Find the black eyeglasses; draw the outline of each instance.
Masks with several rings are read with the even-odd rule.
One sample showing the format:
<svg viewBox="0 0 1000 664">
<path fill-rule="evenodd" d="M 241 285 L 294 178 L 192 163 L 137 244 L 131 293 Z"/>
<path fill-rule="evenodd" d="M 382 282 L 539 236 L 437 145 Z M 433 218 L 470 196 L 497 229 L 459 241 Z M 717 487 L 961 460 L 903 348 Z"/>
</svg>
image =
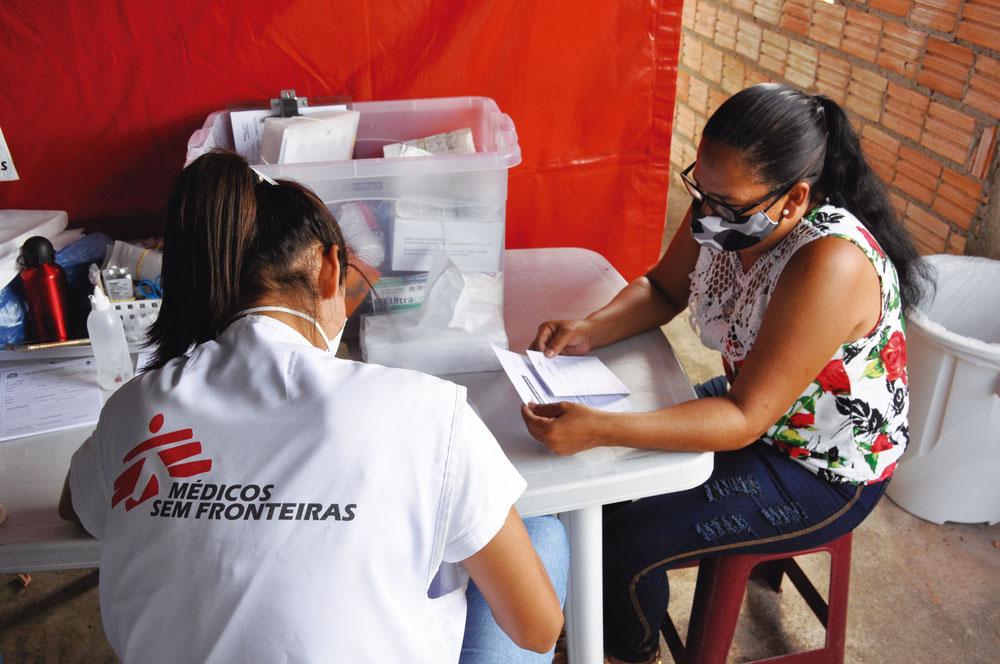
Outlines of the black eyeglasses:
<svg viewBox="0 0 1000 664">
<path fill-rule="evenodd" d="M 701 191 L 697 184 L 689 175 L 698 162 L 694 162 L 681 173 L 681 178 L 689 194 L 695 201 L 707 203 L 715 213 L 725 220 L 732 223 L 745 223 L 749 217 L 745 213 L 766 202 L 770 201 L 764 209 L 770 208 L 779 198 L 789 191 L 799 180 L 797 179 L 789 184 L 783 185 L 773 190 L 760 199 L 739 208 L 735 208 Z"/>
</svg>

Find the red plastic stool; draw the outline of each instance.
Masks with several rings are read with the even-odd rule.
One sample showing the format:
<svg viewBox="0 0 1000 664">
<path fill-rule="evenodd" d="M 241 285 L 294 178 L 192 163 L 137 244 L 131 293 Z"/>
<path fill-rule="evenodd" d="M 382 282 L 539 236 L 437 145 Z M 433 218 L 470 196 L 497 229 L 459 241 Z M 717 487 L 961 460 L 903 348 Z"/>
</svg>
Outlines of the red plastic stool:
<svg viewBox="0 0 1000 664">
<path fill-rule="evenodd" d="M 817 617 L 826 628 L 826 642 L 824 648 L 759 660 L 771 664 L 842 664 L 844 659 L 852 534 L 848 533 L 828 544 L 799 551 L 769 554 L 741 554 L 697 560 L 685 566 L 698 566 L 698 574 L 686 646 L 682 641 L 669 615 L 664 620 L 661 631 L 676 662 L 680 664 L 724 664 L 731 646 L 748 581 L 751 577 L 765 579 L 775 591 L 780 591 L 782 576 L 787 575 Z M 829 603 L 825 601 L 794 559 L 798 556 L 825 551 L 830 555 Z"/>
</svg>

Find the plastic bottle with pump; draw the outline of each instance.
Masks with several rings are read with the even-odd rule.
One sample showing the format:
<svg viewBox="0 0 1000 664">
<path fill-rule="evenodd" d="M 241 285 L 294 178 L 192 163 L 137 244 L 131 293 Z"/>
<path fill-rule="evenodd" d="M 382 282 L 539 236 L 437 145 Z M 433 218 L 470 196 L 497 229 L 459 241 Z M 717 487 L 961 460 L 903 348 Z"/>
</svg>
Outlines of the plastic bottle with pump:
<svg viewBox="0 0 1000 664">
<path fill-rule="evenodd" d="M 103 291 L 100 285 L 95 285 L 94 294 L 90 296 L 92 310 L 87 319 L 87 327 L 96 364 L 98 385 L 105 390 L 112 391 L 118 388 L 134 375 L 133 365 L 129 353 L 122 320 Z"/>
</svg>

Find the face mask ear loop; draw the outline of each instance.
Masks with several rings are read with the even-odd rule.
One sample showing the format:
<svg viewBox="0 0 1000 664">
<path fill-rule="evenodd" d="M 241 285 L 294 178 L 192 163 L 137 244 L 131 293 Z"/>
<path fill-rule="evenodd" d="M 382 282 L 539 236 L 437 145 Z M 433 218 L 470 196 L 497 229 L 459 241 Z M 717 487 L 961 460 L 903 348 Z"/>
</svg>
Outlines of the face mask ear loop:
<svg viewBox="0 0 1000 664">
<path fill-rule="evenodd" d="M 243 310 L 237 313 L 233 318 L 235 319 L 250 314 L 266 312 L 275 312 L 289 314 L 303 319 L 312 323 L 320 335 L 326 345 L 329 352 L 336 353 L 344 330 L 343 326 L 335 337 L 336 346 L 333 345 L 330 339 L 314 317 L 299 311 L 289 308 L 273 306 L 262 306 Z"/>
</svg>

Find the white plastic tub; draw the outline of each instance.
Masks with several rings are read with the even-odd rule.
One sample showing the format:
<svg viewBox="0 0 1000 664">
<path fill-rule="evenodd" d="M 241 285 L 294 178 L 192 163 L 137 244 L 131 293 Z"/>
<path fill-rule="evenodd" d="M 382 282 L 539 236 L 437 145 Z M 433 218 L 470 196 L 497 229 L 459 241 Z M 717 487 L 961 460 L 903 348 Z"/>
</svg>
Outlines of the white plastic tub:
<svg viewBox="0 0 1000 664">
<path fill-rule="evenodd" d="M 910 444 L 886 491 L 895 503 L 917 516 L 933 522 L 994 523 L 1000 521 L 1000 262 L 981 258 L 937 255 L 926 258 L 937 271 L 937 291 L 934 300 L 909 316 L 907 330 L 910 397 Z"/>
</svg>

